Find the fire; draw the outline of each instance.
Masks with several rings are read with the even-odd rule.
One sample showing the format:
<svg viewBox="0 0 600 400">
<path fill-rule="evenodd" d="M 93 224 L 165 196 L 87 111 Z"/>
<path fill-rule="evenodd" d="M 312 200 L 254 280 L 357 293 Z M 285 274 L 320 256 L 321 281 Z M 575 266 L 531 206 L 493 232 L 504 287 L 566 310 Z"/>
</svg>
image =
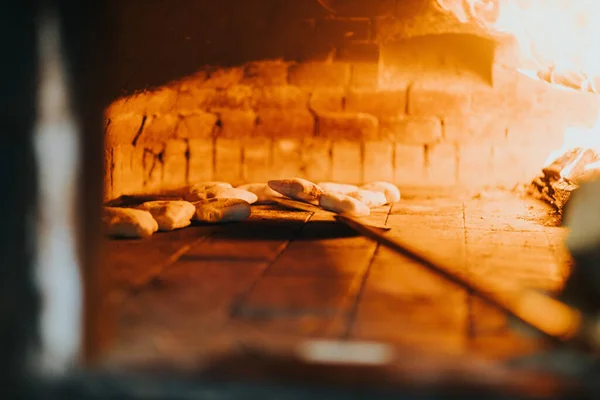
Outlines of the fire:
<svg viewBox="0 0 600 400">
<path fill-rule="evenodd" d="M 520 48 L 522 58 L 537 66 L 535 76 L 548 82 L 592 92 L 599 93 L 594 82 L 600 77 L 600 1 L 596 0 L 435 0 L 441 8 L 452 13 L 463 23 L 476 23 L 491 33 L 509 35 L 515 38 Z M 592 129 L 565 128 L 563 146 L 549 154 L 541 174 L 532 180 L 533 193 L 552 204 L 561 212 L 572 191 L 576 189 L 583 180 L 600 178 L 600 114 Z"/>
<path fill-rule="evenodd" d="M 589 149 L 598 154 L 600 154 L 600 116 L 594 127 L 589 129 L 575 128 L 568 128 L 565 130 L 563 144 L 560 148 L 551 152 L 546 160 L 545 165 L 549 165 L 567 152 L 580 148 Z M 597 169 L 599 164 L 598 162 L 589 163 L 585 168 L 586 170 L 593 169 Z"/>
<path fill-rule="evenodd" d="M 525 56 L 543 68 L 555 67 L 561 69 L 584 72 L 587 76 L 600 76 L 600 54 L 597 50 L 600 33 L 600 1 L 594 0 L 435 0 L 442 8 L 453 13 L 462 22 L 476 22 L 491 32 L 511 35 L 516 38 Z"/>
<path fill-rule="evenodd" d="M 436 0 L 444 9 L 452 11 L 463 22 L 476 22 L 491 32 L 512 35 L 517 41 L 525 57 L 538 64 L 538 71 L 573 71 L 584 80 L 592 81 L 591 77 L 600 77 L 600 22 L 600 1 L 596 0 L 464 0 L 459 2 L 451 0 Z M 568 128 L 565 132 L 563 146 L 550 154 L 545 162 L 547 166 L 567 152 L 579 148 L 591 149 L 596 151 L 600 150 L 600 115 L 593 129 Z M 594 162 L 585 168 L 596 168 L 598 163 Z"/>
</svg>

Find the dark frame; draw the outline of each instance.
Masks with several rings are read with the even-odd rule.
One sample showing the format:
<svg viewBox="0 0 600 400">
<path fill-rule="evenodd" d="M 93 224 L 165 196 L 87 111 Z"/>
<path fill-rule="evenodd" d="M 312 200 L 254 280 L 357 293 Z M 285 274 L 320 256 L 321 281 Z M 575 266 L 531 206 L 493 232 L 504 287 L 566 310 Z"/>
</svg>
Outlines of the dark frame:
<svg viewBox="0 0 600 400">
<path fill-rule="evenodd" d="M 471 398 L 506 399 L 528 398 L 533 394 L 525 392 L 501 393 L 498 389 L 475 384 L 466 379 L 452 383 L 442 382 L 434 387 L 411 387 L 395 372 L 382 368 L 359 370 L 349 367 L 322 368 L 283 358 L 249 358 L 245 355 L 235 355 L 194 376 L 169 374 L 157 371 L 147 371 L 146 375 L 108 374 L 94 372 L 94 364 L 111 337 L 102 321 L 107 318 L 100 306 L 103 287 L 97 271 L 102 259 L 100 231 L 100 211 L 102 202 L 103 148 L 102 111 L 115 93 L 105 83 L 111 80 L 110 70 L 96 67 L 106 61 L 111 42 L 110 29 L 100 29 L 110 22 L 110 8 L 100 0 L 92 2 L 65 0 L 46 1 L 23 0 L 7 6 L 0 15 L 0 36 L 10 62 L 0 63 L 0 74 L 4 79 L 0 103 L 3 155 L 0 159 L 0 172 L 6 190 L 2 198 L 3 222 L 0 226 L 0 253 L 3 257 L 0 269 L 0 375 L 4 392 L 14 398 L 77 399 L 177 399 L 200 398 L 224 399 L 385 398 Z M 84 372 L 60 380 L 50 381 L 32 376 L 26 362 L 28 353 L 38 344 L 38 323 L 40 299 L 33 282 L 33 258 L 35 243 L 28 223 L 37 206 L 37 175 L 32 143 L 37 81 L 36 22 L 43 9 L 54 9 L 61 18 L 64 42 L 70 73 L 73 103 L 81 125 L 80 135 L 83 166 L 79 173 L 79 252 L 84 277 L 85 299 Z M 552 398 L 595 398 L 596 388 L 592 385 L 567 386 Z M 241 364 L 247 367 L 236 371 L 234 366 Z M 248 374 L 253 379 L 243 379 Z"/>
</svg>

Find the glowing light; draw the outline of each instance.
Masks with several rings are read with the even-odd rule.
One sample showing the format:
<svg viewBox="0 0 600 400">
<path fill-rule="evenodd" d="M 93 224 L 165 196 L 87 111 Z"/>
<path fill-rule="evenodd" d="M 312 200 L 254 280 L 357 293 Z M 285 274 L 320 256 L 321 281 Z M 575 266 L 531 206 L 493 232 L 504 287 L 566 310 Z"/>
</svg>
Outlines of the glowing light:
<svg viewBox="0 0 600 400">
<path fill-rule="evenodd" d="M 435 0 L 443 9 L 453 12 L 456 17 L 464 22 L 475 22 L 492 32 L 509 34 L 516 38 L 520 46 L 531 59 L 535 61 L 542 67 L 560 66 L 562 68 L 584 72 L 589 75 L 600 75 L 600 56 L 598 39 L 600 32 L 600 2 L 596 0 L 468 0 L 463 1 L 445 0 Z"/>
<path fill-rule="evenodd" d="M 541 71 L 553 75 L 555 71 L 561 73 L 572 73 L 581 78 L 584 88 L 595 88 L 592 77 L 600 77 L 600 9 L 600 1 L 596 0 L 436 0 L 437 4 L 443 9 L 454 14 L 456 18 L 465 23 L 477 23 L 491 33 L 511 35 L 516 39 L 523 56 L 536 63 Z M 568 127 L 564 133 L 564 141 L 562 147 L 551 153 L 546 160 L 545 167 L 569 151 L 577 148 L 590 149 L 600 154 L 600 115 L 595 125 L 590 129 Z M 585 170 L 598 169 L 600 162 L 593 162 L 587 166 Z M 578 160 L 574 160 L 570 167 L 575 166 Z M 568 173 L 568 167 L 561 173 Z"/>
</svg>

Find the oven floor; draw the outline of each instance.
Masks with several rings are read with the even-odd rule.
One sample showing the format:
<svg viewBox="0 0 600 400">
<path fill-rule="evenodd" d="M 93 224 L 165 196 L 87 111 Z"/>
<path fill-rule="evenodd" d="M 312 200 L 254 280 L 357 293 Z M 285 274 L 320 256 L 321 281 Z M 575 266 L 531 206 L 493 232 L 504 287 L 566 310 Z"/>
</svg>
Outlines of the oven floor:
<svg viewBox="0 0 600 400">
<path fill-rule="evenodd" d="M 323 215 L 257 206 L 249 222 L 214 227 L 196 226 L 168 233 L 160 233 L 147 240 L 116 240 L 108 242 L 108 271 L 113 292 L 109 299 L 117 317 L 116 342 L 109 357 L 113 362 L 125 363 L 148 359 L 190 359 L 216 349 L 221 338 L 249 337 L 268 344 L 290 343 L 302 338 L 337 338 L 382 341 L 425 351 L 475 355 L 500 360 L 537 351 L 543 343 L 507 319 L 505 314 L 473 295 L 426 270 L 418 264 L 352 232 Z M 368 219 L 394 228 L 387 234 L 399 237 L 427 255 L 451 262 L 464 271 L 487 280 L 494 291 L 494 282 L 514 282 L 528 287 L 550 290 L 559 289 L 568 270 L 570 260 L 562 245 L 567 229 L 558 227 L 549 207 L 542 203 L 510 193 L 465 199 L 406 199 L 396 205 L 375 210 Z"/>
</svg>

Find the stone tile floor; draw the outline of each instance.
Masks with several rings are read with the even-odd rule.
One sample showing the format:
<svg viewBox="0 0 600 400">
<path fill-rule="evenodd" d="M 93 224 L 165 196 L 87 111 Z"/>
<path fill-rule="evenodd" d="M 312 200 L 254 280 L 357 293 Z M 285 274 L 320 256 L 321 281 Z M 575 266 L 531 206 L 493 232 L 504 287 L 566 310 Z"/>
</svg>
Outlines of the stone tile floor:
<svg viewBox="0 0 600 400">
<path fill-rule="evenodd" d="M 216 227 L 196 226 L 174 232 L 158 234 L 148 240 L 116 240 L 107 242 L 108 259 L 107 272 L 113 292 L 111 299 L 116 318 L 116 340 L 111 356 L 113 360 L 190 357 L 216 350 L 220 338 L 250 337 L 268 344 L 291 343 L 302 338 L 332 338 L 383 341 L 429 352 L 475 355 L 496 360 L 529 353 L 543 345 L 535 338 L 522 336 L 512 330 L 505 314 L 472 294 L 448 282 L 414 262 L 392 252 L 332 221 L 330 216 L 256 206 L 250 221 Z M 558 290 L 569 268 L 569 257 L 561 245 L 567 231 L 557 225 L 549 207 L 535 200 L 505 192 L 489 198 L 453 199 L 406 199 L 394 205 L 376 209 L 367 220 L 386 224 L 393 228 L 388 234 L 399 238 L 428 255 L 487 281 L 493 291 L 495 282 L 512 282 L 529 287 L 550 290 Z"/>
</svg>

